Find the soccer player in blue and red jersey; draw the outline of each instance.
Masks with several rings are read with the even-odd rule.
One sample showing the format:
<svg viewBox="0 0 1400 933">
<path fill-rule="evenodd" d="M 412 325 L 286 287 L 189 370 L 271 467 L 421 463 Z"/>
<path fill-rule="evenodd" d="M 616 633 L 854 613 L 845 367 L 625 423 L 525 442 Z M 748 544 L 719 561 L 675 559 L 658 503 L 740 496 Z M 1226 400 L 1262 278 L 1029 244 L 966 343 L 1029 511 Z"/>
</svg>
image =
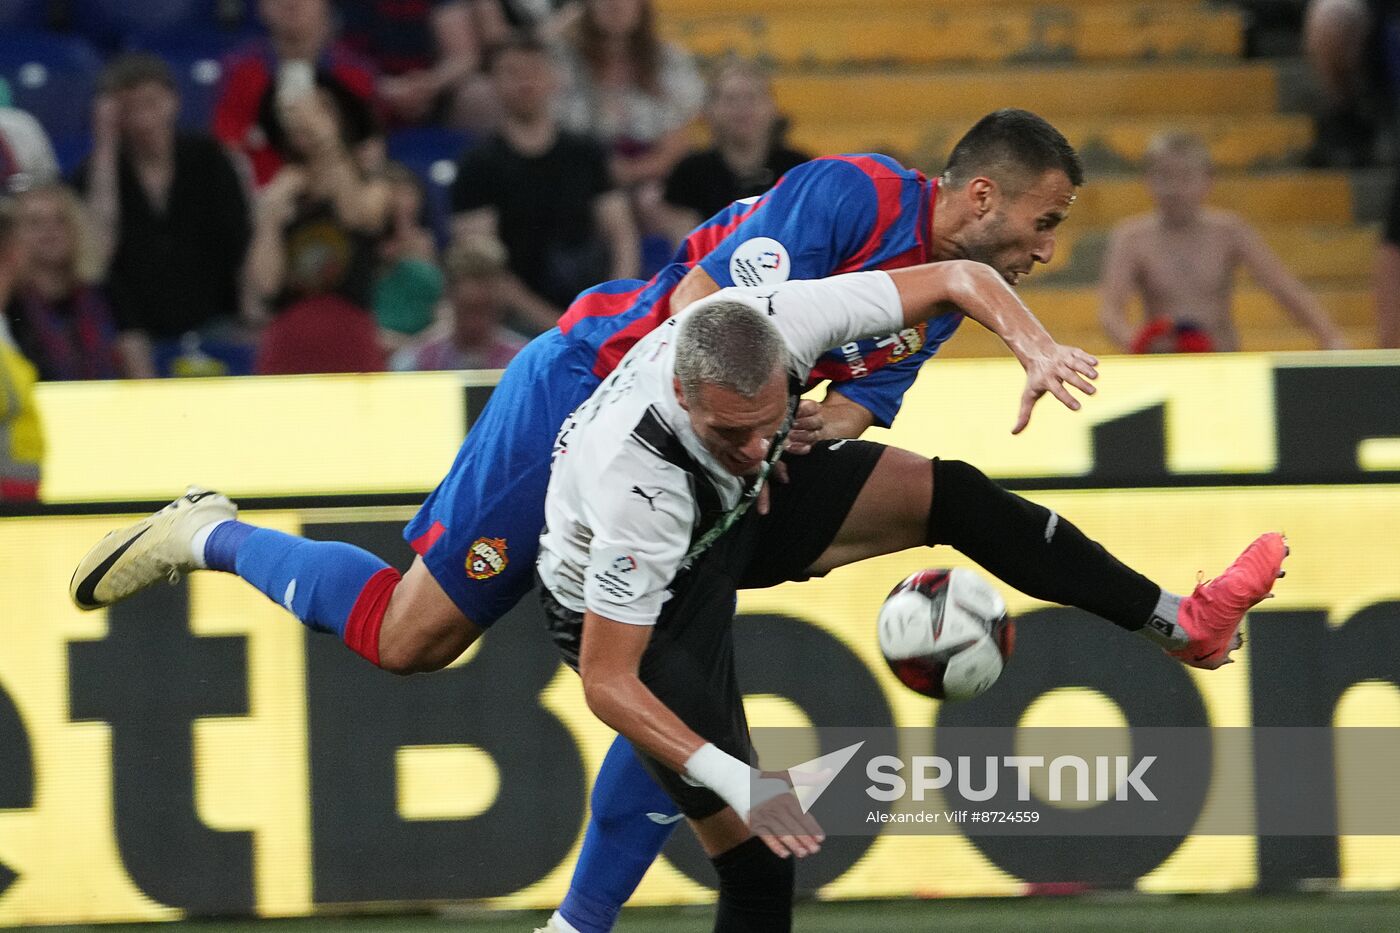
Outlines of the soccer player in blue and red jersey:
<svg viewBox="0 0 1400 933">
<path fill-rule="evenodd" d="M 724 286 L 772 283 L 868 269 L 891 269 L 948 259 L 971 259 L 989 264 L 1011 285 L 1053 256 L 1057 226 L 1066 218 L 1083 175 L 1079 160 L 1062 135 L 1042 119 L 1024 111 L 1004 110 L 986 116 L 956 145 L 944 174 L 933 181 L 880 155 L 823 158 L 791 170 L 763 197 L 736 203 L 694 231 L 680 247 L 673 263 L 648 282 L 609 282 L 582 294 L 555 328 L 531 343 L 511 364 L 445 478 L 404 532 L 419 556 L 403 577 L 378 557 L 346 543 L 313 541 L 238 522 L 233 504 L 219 494 L 195 489 L 156 515 L 105 537 L 79 564 L 69 592 L 85 610 L 109 605 L 164 577 L 200 568 L 236 573 L 312 628 L 335 634 L 372 663 L 398 674 L 439 669 L 456 658 L 531 588 L 553 441 L 566 416 L 596 388 L 633 344 L 676 310 Z M 574 888 L 558 919 L 582 930 L 607 929 L 669 833 L 672 805 L 636 763 L 630 746 L 613 747 L 594 790 L 593 819 Z M 889 424 L 921 365 L 956 329 L 962 316 L 951 307 L 946 315 L 884 339 L 859 341 L 826 353 L 814 373 L 833 384 L 822 404 L 805 403 L 790 441 L 794 454 L 820 439 L 857 436 L 872 424 Z M 1190 635 L 1203 656 L 1217 651 L 1215 632 Z M 1038 393 L 1027 388 L 1015 430 L 1024 427 Z M 1061 399 L 1073 409 L 1080 406 L 1066 391 Z"/>
</svg>

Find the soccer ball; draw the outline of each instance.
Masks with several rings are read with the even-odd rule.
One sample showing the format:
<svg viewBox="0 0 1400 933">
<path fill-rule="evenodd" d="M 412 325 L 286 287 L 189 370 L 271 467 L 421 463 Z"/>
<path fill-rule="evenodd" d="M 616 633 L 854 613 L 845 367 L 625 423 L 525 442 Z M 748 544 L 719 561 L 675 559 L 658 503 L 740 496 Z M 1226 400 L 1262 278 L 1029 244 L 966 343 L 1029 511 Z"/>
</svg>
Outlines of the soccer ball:
<svg viewBox="0 0 1400 933">
<path fill-rule="evenodd" d="M 997 680 L 1014 646 L 1014 621 L 1008 617 L 1004 599 L 991 585 L 969 569 L 928 569 L 916 572 L 898 584 L 884 602 L 878 617 L 878 642 L 893 674 L 912 690 L 938 699 L 961 700 L 979 696 Z"/>
</svg>

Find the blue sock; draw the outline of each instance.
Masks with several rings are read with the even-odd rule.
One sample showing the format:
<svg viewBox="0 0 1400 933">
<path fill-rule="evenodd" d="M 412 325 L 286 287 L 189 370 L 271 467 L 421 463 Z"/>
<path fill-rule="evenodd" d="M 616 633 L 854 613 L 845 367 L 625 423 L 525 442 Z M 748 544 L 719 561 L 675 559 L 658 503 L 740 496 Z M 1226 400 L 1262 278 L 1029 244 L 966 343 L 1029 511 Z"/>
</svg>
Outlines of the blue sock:
<svg viewBox="0 0 1400 933">
<path fill-rule="evenodd" d="M 629 899 L 680 820 L 680 812 L 642 765 L 629 742 L 619 736 L 610 748 L 596 778 L 591 798 L 591 816 L 568 893 L 559 909 L 561 916 L 582 933 L 609 933 L 623 905 Z"/>
<path fill-rule="evenodd" d="M 360 548 L 340 542 L 319 542 L 230 520 L 214 528 L 205 546 L 205 562 L 209 569 L 235 573 L 314 630 L 337 633 L 343 640 L 350 615 L 370 579 L 389 566 L 383 560 Z"/>
</svg>

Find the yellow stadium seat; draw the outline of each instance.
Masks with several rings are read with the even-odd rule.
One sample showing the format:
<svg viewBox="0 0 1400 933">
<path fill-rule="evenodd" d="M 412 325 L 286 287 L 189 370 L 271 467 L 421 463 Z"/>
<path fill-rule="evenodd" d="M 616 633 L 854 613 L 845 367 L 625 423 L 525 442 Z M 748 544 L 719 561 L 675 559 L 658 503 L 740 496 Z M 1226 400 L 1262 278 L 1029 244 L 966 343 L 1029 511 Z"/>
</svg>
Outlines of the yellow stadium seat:
<svg viewBox="0 0 1400 933">
<path fill-rule="evenodd" d="M 860 115 L 862 120 L 926 123 L 972 120 L 1002 107 L 1024 107 L 1055 121 L 1081 117 L 1224 115 L 1275 111 L 1278 97 L 1277 71 L 1267 64 L 1094 66 L 1090 67 L 1030 67 L 952 72 L 919 72 L 801 75 L 781 75 L 774 84 L 780 108 L 799 123 L 825 121 L 836 113 Z"/>
<path fill-rule="evenodd" d="M 1239 56 L 1243 48 L 1244 20 L 1240 11 L 1110 5 L 1059 9 L 1052 16 L 1037 8 L 1011 9 L 933 5 L 911 10 L 859 9 L 788 9 L 764 4 L 742 16 L 708 11 L 673 15 L 666 23 L 668 33 L 692 51 L 708 58 L 729 54 L 761 58 L 780 65 L 826 65 L 871 62 L 894 62 L 913 65 L 1047 61 L 1104 61 Z"/>
<path fill-rule="evenodd" d="M 1284 165 L 1297 158 L 1312 141 L 1311 119 L 1305 115 L 1262 113 L 1224 117 L 1206 116 L 1148 116 L 1121 118 L 1074 117 L 1054 122 L 1091 166 L 1134 167 L 1140 165 L 1151 138 L 1162 130 L 1177 129 L 1195 133 L 1204 139 L 1218 168 L 1229 170 Z M 943 123 L 924 123 L 912 120 L 863 121 L 859 116 L 850 120 L 836 118 L 796 123 L 789 135 L 793 144 L 815 155 L 862 151 L 887 151 L 900 154 L 934 172 L 940 168 L 955 143 L 970 126 L 972 119 Z"/>
</svg>

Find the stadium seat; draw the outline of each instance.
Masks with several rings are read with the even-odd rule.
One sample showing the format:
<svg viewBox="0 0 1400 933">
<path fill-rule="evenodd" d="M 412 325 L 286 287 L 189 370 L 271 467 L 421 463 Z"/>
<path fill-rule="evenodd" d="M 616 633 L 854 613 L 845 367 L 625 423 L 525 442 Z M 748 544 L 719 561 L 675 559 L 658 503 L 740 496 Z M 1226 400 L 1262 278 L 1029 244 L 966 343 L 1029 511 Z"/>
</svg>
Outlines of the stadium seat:
<svg viewBox="0 0 1400 933">
<path fill-rule="evenodd" d="M 184 28 L 209 30 L 240 23 L 246 16 L 248 3 L 237 0 L 231 3 L 219 0 L 71 0 L 72 24 L 78 32 L 107 47 L 116 48 L 127 43 L 134 36 L 160 30 Z"/>
<path fill-rule="evenodd" d="M 939 65 L 978 63 L 1200 59 L 1239 56 L 1243 48 L 1245 20 L 1241 11 L 1226 9 L 1180 9 L 1119 4 L 1064 9 L 1051 16 L 1041 7 L 983 9 L 971 4 L 966 8 L 910 5 L 908 9 L 757 10 L 744 16 L 700 12 L 668 19 L 668 32 L 693 52 L 710 58 L 733 54 L 766 59 L 783 65 L 884 63 Z"/>
<path fill-rule="evenodd" d="M 251 30 L 228 31 L 203 25 L 189 27 L 175 27 L 139 34 L 128 39 L 128 48 L 157 54 L 169 64 L 174 74 L 181 97 L 180 127 L 190 130 L 208 130 L 222 75 L 222 61 L 228 54 L 253 40 L 258 34 Z"/>
<path fill-rule="evenodd" d="M 1312 120 L 1305 114 L 1264 113 L 1227 116 L 1173 116 L 1168 122 L 1159 115 L 1127 117 L 1071 117 L 1054 121 L 1065 134 L 1097 176 L 1104 170 L 1139 169 L 1151 137 L 1168 126 L 1197 133 L 1207 145 L 1217 168 L 1224 170 L 1274 168 L 1296 164 L 1312 141 Z M 790 133 L 791 141 L 800 148 L 818 154 L 863 151 L 891 151 L 906 154 L 917 166 L 940 167 L 957 139 L 968 129 L 969 119 L 924 122 L 917 119 L 868 120 L 859 114 L 840 114 L 821 121 L 809 120 L 797 122 Z"/>
<path fill-rule="evenodd" d="M 450 236 L 450 188 L 456 176 L 456 166 L 462 154 L 473 142 L 472 134 L 431 126 L 400 129 L 391 133 L 387 141 L 387 150 L 390 158 L 407 166 L 423 180 L 426 188 L 425 206 L 427 214 L 426 222 L 433 231 L 440 244 L 445 244 Z"/>
<path fill-rule="evenodd" d="M 92 143 L 90 134 L 86 132 L 54 136 L 51 140 L 59 166 L 60 175 L 65 178 L 72 178 L 81 164 L 91 153 Z"/>
<path fill-rule="evenodd" d="M 4 0 L 0 5 L 0 30 L 8 31 L 13 29 L 34 30 L 43 29 L 50 25 L 50 0 Z"/>
<path fill-rule="evenodd" d="M 0 32 L 0 75 L 10 84 L 14 105 L 33 114 L 53 137 L 79 136 L 87 131 L 91 105 L 102 63 L 89 44 L 81 39 L 44 33 L 15 30 Z"/>
</svg>

